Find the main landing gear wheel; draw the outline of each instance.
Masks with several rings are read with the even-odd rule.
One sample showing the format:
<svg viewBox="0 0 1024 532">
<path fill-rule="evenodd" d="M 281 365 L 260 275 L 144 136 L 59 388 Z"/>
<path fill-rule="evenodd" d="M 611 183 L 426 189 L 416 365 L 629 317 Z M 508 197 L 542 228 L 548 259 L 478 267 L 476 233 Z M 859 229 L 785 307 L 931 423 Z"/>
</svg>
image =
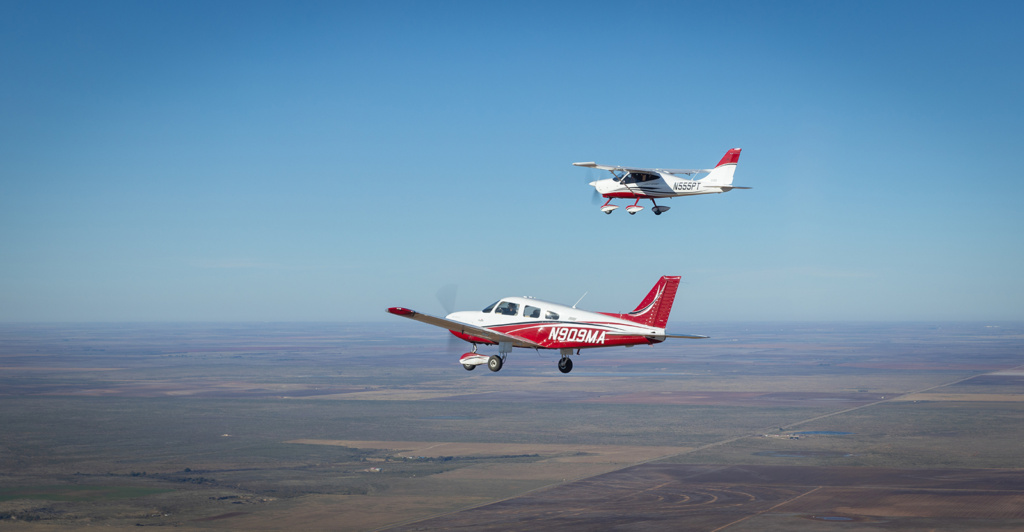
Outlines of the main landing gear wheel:
<svg viewBox="0 0 1024 532">
<path fill-rule="evenodd" d="M 462 364 L 464 368 L 468 371 L 471 371 L 475 369 L 476 367 L 476 365 L 472 364 Z"/>
<path fill-rule="evenodd" d="M 572 370 L 573 364 L 570 358 L 564 357 L 559 360 L 558 364 L 558 368 L 560 372 L 564 373 L 568 373 Z"/>
<path fill-rule="evenodd" d="M 493 354 L 488 360 L 487 364 L 489 369 L 493 372 L 499 371 L 502 367 L 503 363 L 500 357 Z"/>
</svg>

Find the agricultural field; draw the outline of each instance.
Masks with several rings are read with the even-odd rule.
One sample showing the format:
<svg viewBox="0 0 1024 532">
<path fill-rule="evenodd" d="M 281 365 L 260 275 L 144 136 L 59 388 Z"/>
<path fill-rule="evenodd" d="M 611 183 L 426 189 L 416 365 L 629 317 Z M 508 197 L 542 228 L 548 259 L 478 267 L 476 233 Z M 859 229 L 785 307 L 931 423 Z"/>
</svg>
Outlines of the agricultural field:
<svg viewBox="0 0 1024 532">
<path fill-rule="evenodd" d="M 663 464 L 644 464 L 575 482 L 560 489 L 530 494 L 469 511 L 422 521 L 397 530 L 465 529 L 522 530 L 554 529 L 567 530 L 613 529 L 618 527 L 669 530 L 825 530 L 830 524 L 838 530 L 967 530 L 1020 529 L 1024 524 L 1024 479 L 1017 470 L 950 470 L 780 466 L 702 466 Z"/>
<path fill-rule="evenodd" d="M 17 529 L 160 526 L 266 530 L 303 528 L 328 530 L 528 528 L 592 529 L 596 522 L 631 528 L 662 526 L 683 530 L 821 530 L 824 525 L 847 529 L 1022 529 L 1024 412 L 1024 324 L 689 324 L 679 328 L 710 333 L 710 340 L 584 352 L 571 375 L 559 374 L 551 353 L 516 350 L 500 373 L 462 370 L 443 336 L 430 328 L 373 324 L 180 324 L 0 325 L 0 524 Z"/>
</svg>

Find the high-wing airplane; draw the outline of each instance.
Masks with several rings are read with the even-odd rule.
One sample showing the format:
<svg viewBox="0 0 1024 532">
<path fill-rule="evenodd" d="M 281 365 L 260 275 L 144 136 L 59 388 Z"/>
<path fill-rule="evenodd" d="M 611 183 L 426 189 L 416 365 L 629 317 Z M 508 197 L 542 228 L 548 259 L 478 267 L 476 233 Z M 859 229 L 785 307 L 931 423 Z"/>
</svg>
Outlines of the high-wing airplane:
<svg viewBox="0 0 1024 532">
<path fill-rule="evenodd" d="M 680 280 L 680 276 L 663 276 L 634 310 L 624 314 L 586 311 L 529 297 L 510 297 L 499 300 L 480 311 L 453 312 L 442 318 L 420 313 L 410 309 L 399 307 L 388 308 L 386 312 L 448 329 L 455 336 L 473 345 L 472 351 L 461 355 L 460 362 L 466 370 L 473 370 L 477 365 L 486 364 L 491 371 L 499 371 L 513 347 L 541 349 L 559 349 L 561 356 L 557 366 L 562 373 L 569 373 L 573 366 L 570 355 L 579 355 L 582 349 L 618 346 L 651 345 L 662 342 L 668 338 L 708 338 L 701 335 L 665 333 L 665 328 Z M 477 344 L 498 345 L 498 354 L 489 356 L 477 352 Z"/>
<path fill-rule="evenodd" d="M 654 199 L 693 195 L 722 193 L 735 189 L 748 189 L 752 187 L 739 187 L 732 184 L 741 149 L 729 149 L 714 169 L 653 169 L 600 165 L 593 162 L 576 162 L 575 166 L 594 168 L 611 172 L 614 177 L 590 182 L 598 194 L 608 199 L 600 209 L 608 215 L 619 206 L 610 204 L 614 198 L 636 198 L 636 203 L 626 207 L 626 211 L 632 215 L 644 208 L 638 204 L 641 199 L 650 199 L 654 205 L 652 210 L 657 216 L 671 208 L 657 205 Z M 709 175 L 699 179 L 691 179 L 676 177 L 680 175 L 695 175 L 705 173 Z"/>
</svg>

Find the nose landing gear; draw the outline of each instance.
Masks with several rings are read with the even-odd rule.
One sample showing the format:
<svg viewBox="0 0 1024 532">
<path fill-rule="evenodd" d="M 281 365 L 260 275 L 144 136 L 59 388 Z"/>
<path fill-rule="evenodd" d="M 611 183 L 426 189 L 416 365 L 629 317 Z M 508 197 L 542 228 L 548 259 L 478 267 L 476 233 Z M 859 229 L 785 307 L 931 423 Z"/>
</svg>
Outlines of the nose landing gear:
<svg viewBox="0 0 1024 532">
<path fill-rule="evenodd" d="M 616 205 L 611 205 L 612 198 L 609 198 L 605 203 L 605 204 L 600 207 L 600 210 L 606 214 L 610 214 L 619 207 Z"/>
</svg>

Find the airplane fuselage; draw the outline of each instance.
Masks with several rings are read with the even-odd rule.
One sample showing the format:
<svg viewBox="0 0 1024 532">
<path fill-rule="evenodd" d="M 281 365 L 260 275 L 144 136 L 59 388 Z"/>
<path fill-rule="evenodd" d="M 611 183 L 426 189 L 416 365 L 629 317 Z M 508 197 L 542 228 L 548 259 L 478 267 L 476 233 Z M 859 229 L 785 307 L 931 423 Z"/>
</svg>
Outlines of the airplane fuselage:
<svg viewBox="0 0 1024 532">
<path fill-rule="evenodd" d="M 707 170 L 691 169 L 686 170 L 630 167 L 602 165 L 592 162 L 584 162 L 572 163 L 576 166 L 606 170 L 612 173 L 615 177 L 590 182 L 598 194 L 609 200 L 599 208 L 602 212 L 609 214 L 619 207 L 610 203 L 613 199 L 620 198 L 636 199 L 636 203 L 625 208 L 629 214 L 635 214 L 644 208 L 638 205 L 640 199 L 650 199 L 654 205 L 652 210 L 657 216 L 669 210 L 669 206 L 657 204 L 656 199 L 670 198 L 684 196 L 716 194 L 730 191 L 736 188 L 750 188 L 732 186 L 733 178 L 741 150 L 736 148 L 727 151 L 714 169 Z M 678 177 L 682 175 L 693 176 L 699 174 L 708 174 L 703 179 L 693 179 Z"/>
<path fill-rule="evenodd" d="M 521 297 L 509 297 L 501 300 L 483 311 L 463 311 L 449 314 L 446 319 L 493 330 L 529 341 L 535 345 L 513 343 L 513 347 L 538 347 L 549 349 L 572 349 L 653 344 L 663 341 L 664 330 L 620 318 L 618 314 L 591 312 L 533 298 Z M 484 344 L 496 344 L 497 342 L 452 330 L 452 334 L 468 342 Z"/>
<path fill-rule="evenodd" d="M 708 185 L 698 180 L 686 179 L 666 174 L 650 174 L 658 177 L 642 181 L 631 179 L 635 174 L 630 174 L 621 178 L 612 178 L 596 181 L 591 183 L 601 196 L 609 198 L 665 198 L 694 195 L 715 194 L 726 192 L 733 188 L 729 186 L 718 186 Z"/>
<path fill-rule="evenodd" d="M 499 300 L 480 311 L 466 311 L 450 313 L 444 318 L 421 313 L 405 307 L 389 307 L 387 313 L 447 329 L 456 337 L 473 344 L 472 351 L 460 356 L 459 363 L 468 371 L 480 365 L 485 365 L 493 372 L 500 371 L 513 347 L 540 349 L 559 349 L 558 370 L 563 373 L 569 373 L 573 366 L 571 355 L 579 355 L 583 349 L 618 346 L 649 345 L 659 343 L 668 338 L 708 338 L 702 335 L 667 334 L 665 330 L 680 280 L 679 276 L 662 276 L 634 310 L 624 314 L 591 312 L 530 297 L 510 297 Z M 487 355 L 477 352 L 478 344 L 498 345 L 498 355 Z"/>
</svg>

